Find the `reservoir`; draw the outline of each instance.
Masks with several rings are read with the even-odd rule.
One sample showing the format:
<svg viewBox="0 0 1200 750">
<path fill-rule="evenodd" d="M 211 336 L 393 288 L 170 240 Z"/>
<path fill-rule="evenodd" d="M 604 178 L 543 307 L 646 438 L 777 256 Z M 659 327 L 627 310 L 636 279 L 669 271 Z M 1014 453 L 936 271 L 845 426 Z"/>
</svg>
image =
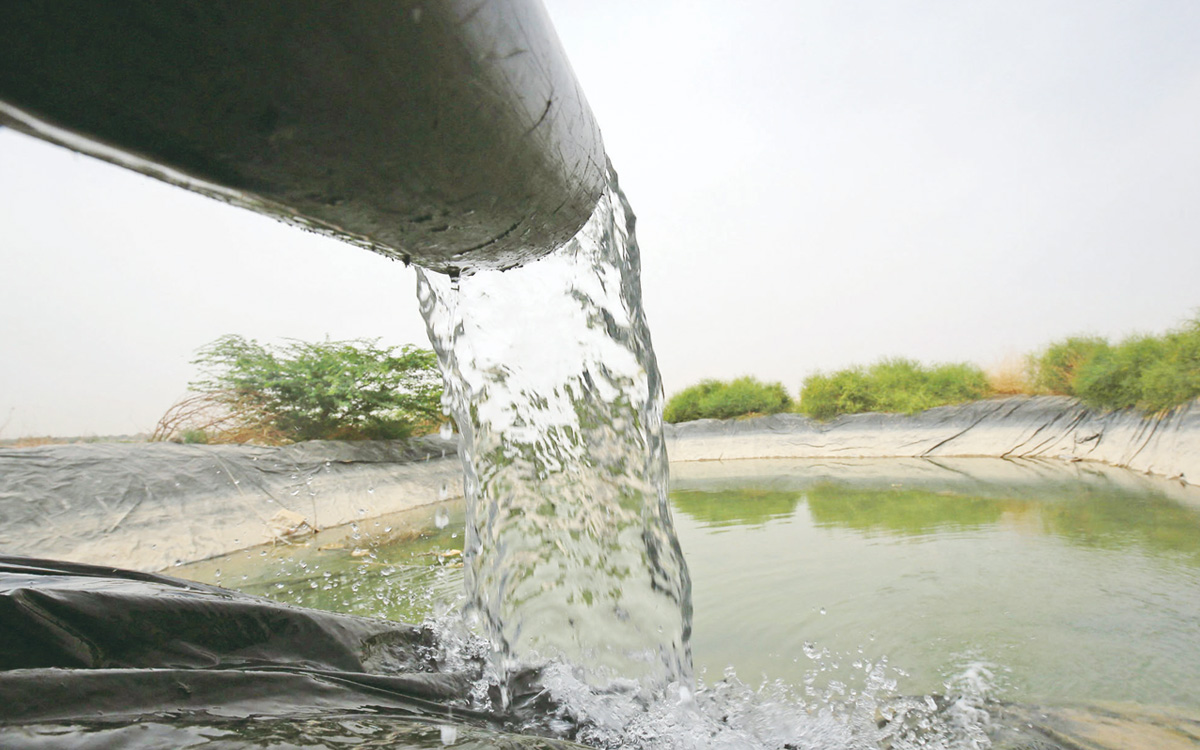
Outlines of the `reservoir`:
<svg viewBox="0 0 1200 750">
<path fill-rule="evenodd" d="M 747 686 L 776 682 L 820 702 L 848 701 L 876 669 L 895 695 L 942 695 L 966 678 L 989 699 L 1026 703 L 1115 703 L 1196 711 L 1200 704 L 1200 488 L 1123 470 L 1081 462 L 957 458 L 953 459 L 759 460 L 672 463 L 670 503 L 693 581 L 694 615 L 692 646 L 698 684 L 718 683 L 730 669 Z M 254 549 L 176 569 L 172 573 L 306 606 L 414 622 L 450 612 L 462 603 L 463 501 L 452 501 L 324 532 L 302 543 Z"/>
</svg>

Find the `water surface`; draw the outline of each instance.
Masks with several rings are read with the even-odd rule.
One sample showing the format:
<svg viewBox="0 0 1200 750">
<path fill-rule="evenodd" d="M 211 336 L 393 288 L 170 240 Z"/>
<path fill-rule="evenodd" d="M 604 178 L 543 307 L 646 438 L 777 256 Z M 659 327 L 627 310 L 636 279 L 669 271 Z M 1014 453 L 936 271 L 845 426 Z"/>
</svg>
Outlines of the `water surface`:
<svg viewBox="0 0 1200 750">
<path fill-rule="evenodd" d="M 703 683 L 713 684 L 732 666 L 742 681 L 778 680 L 814 696 L 836 698 L 860 689 L 866 667 L 886 662 L 899 694 L 941 694 L 952 677 L 982 666 L 990 676 L 987 690 L 1001 699 L 1024 702 L 1115 702 L 1200 709 L 1200 489 L 1091 464 L 983 459 L 938 460 L 894 459 L 862 461 L 747 461 L 673 465 L 671 503 L 695 588 L 694 659 Z M 189 567 L 186 575 L 310 606 L 415 621 L 457 605 L 461 597 L 462 503 L 456 502 L 321 535 L 306 546 L 260 549 Z"/>
</svg>

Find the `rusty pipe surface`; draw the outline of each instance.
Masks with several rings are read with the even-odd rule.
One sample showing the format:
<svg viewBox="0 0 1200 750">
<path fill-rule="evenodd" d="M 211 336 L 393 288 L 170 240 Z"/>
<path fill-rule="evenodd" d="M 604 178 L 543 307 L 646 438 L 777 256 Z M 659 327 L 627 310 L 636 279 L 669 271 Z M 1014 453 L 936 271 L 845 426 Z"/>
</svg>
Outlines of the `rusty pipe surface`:
<svg viewBox="0 0 1200 750">
<path fill-rule="evenodd" d="M 508 268 L 544 254 L 571 238 L 588 218 L 605 184 L 605 155 L 598 128 L 539 0 L 339 0 L 202 0 L 97 2 L 93 0 L 6 0 L 0 3 L 0 124 L 398 259 L 453 274 L 478 268 Z"/>
</svg>

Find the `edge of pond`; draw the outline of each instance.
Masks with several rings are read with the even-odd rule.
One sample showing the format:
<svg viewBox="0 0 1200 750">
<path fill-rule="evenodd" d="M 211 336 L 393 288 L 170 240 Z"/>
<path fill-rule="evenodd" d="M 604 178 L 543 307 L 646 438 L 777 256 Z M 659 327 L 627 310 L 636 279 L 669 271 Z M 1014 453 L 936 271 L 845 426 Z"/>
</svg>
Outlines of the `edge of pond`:
<svg viewBox="0 0 1200 750">
<path fill-rule="evenodd" d="M 845 416 L 824 423 L 794 413 L 728 420 L 701 420 L 664 426 L 670 462 L 721 461 L 772 458 L 922 458 L 955 457 L 1032 458 L 1098 462 L 1194 484 L 1200 482 L 1200 400 L 1149 417 L 1135 410 L 1104 412 L 1091 410 L 1072 398 L 1053 396 L 1017 396 L 936 408 L 912 415 L 871 413 Z"/>
<path fill-rule="evenodd" d="M 276 448 L 225 445 L 125 444 L 69 445 L 0 450 L 0 547 L 5 553 L 154 571 L 270 542 L 286 544 L 317 529 L 345 525 L 462 495 L 462 474 L 454 440 L 427 437 L 404 443 L 345 443 L 317 441 Z M 1200 483 L 1200 400 L 1153 417 L 1132 411 L 1096 412 L 1067 397 L 1012 397 L 932 409 L 915 415 L 865 414 L 848 416 L 824 423 L 794 414 L 731 420 L 703 420 L 664 427 L 668 453 L 673 464 L 752 459 L 828 459 L 993 457 L 1097 462 L 1172 479 L 1193 487 Z"/>
</svg>

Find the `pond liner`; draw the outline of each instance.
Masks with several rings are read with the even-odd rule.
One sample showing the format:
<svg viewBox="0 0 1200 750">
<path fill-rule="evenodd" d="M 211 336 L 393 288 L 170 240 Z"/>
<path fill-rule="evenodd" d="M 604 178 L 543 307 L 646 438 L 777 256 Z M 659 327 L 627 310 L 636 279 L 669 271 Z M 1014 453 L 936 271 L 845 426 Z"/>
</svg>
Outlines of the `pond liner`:
<svg viewBox="0 0 1200 750">
<path fill-rule="evenodd" d="M 465 732 L 499 733 L 510 717 L 465 706 L 473 675 L 438 671 L 431 632 L 417 626 L 294 607 L 208 585 L 153 574 L 40 559 L 0 556 L 0 746 L 75 747 L 85 736 L 147 722 L 179 727 L 216 727 L 248 742 L 274 722 L 314 722 L 314 731 L 324 736 L 330 723 L 356 722 L 374 730 L 409 731 L 413 723 L 461 726 Z M 162 732 L 148 732 L 145 743 L 126 746 L 151 747 L 163 742 Z M 535 747 L 565 747 L 563 743 L 540 739 Z M 252 731 L 241 726 L 250 719 Z"/>
<path fill-rule="evenodd" d="M 278 447 L 242 445 L 185 445 L 170 443 L 52 445 L 26 448 L 0 448 L 0 549 L 4 554 L 47 558 L 152 571 L 270 543 L 285 544 L 301 541 L 312 531 L 363 521 L 461 495 L 462 473 L 454 441 L 428 436 L 405 441 L 313 441 Z"/>
<path fill-rule="evenodd" d="M 1013 396 L 933 408 L 913 415 L 873 413 L 843 415 L 825 423 L 795 413 L 727 420 L 702 420 L 666 426 L 664 431 L 671 462 L 771 458 L 933 458 L 954 457 L 1043 458 L 1097 462 L 1163 476 L 1194 484 L 1200 483 L 1200 399 L 1157 414 L 1147 414 L 1135 409 L 1106 411 L 1088 408 L 1076 399 L 1060 396 Z"/>
</svg>

